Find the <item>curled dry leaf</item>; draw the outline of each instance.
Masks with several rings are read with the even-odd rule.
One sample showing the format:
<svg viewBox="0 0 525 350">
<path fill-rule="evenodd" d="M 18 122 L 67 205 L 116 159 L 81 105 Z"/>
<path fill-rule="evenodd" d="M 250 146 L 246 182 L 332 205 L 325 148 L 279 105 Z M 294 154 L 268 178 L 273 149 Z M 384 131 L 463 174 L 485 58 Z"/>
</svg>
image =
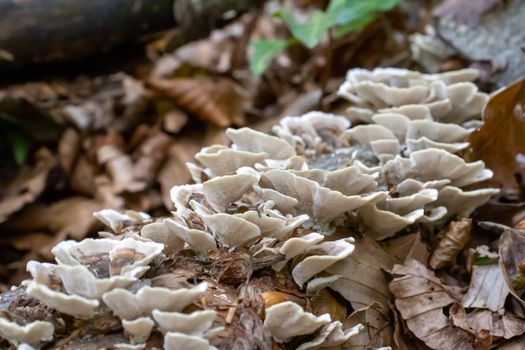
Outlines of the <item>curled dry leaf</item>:
<svg viewBox="0 0 525 350">
<path fill-rule="evenodd" d="M 367 237 L 363 237 L 358 239 L 354 242 L 355 248 L 354 252 L 347 258 L 337 263 L 326 270 L 331 274 L 340 276 L 340 278 L 330 284 L 330 288 L 336 291 L 349 301 L 355 310 L 368 307 L 375 303 L 379 308 L 380 312 L 386 315 L 389 313 L 389 302 L 392 300 L 384 270 L 390 270 L 397 261 L 387 253 L 371 239 Z"/>
<path fill-rule="evenodd" d="M 0 192 L 1 196 L 0 201 L 0 222 L 6 221 L 9 216 L 15 212 L 23 208 L 26 204 L 31 203 L 40 195 L 45 188 L 49 172 L 55 167 L 57 163 L 56 159 L 49 150 L 42 148 L 36 154 L 36 164 L 32 167 L 28 166 L 21 170 L 17 177 Z"/>
<path fill-rule="evenodd" d="M 225 78 L 214 79 L 204 77 L 189 79 L 183 78 L 169 79 L 153 78 L 149 80 L 149 85 L 161 93 L 174 99 L 178 105 L 189 112 L 193 113 L 200 118 L 210 122 L 220 127 L 226 127 L 234 124 L 244 124 L 244 117 L 242 101 L 244 97 L 238 92 L 239 88 L 231 79 Z"/>
<path fill-rule="evenodd" d="M 396 309 L 399 311 L 409 330 L 414 333 L 416 337 L 423 341 L 430 349 L 447 349 L 470 350 L 474 349 L 472 336 L 463 330 L 452 326 L 445 312 L 444 308 L 459 301 L 458 295 L 451 287 L 445 286 L 435 274 L 420 263 L 415 260 L 410 260 L 404 265 L 395 265 L 393 269 L 394 278 L 389 287 L 394 296 Z"/>
<path fill-rule="evenodd" d="M 508 228 L 500 235 L 499 246 L 499 253 L 500 259 L 499 264 L 502 276 L 507 285 L 510 290 L 510 292 L 521 304 L 525 306 L 525 302 L 521 297 L 525 287 L 525 275 L 523 271 L 523 262 L 525 258 L 525 233 L 524 231 Z"/>
<path fill-rule="evenodd" d="M 454 304 L 450 310 L 451 319 L 454 325 L 461 328 L 475 336 L 479 348 L 487 349 L 499 342 L 500 338 L 507 339 L 522 335 L 525 331 L 525 321 L 509 313 L 501 314 L 487 310 L 481 310 L 477 309 L 468 313 L 460 304 Z"/>
<path fill-rule="evenodd" d="M 335 296 L 328 289 L 324 288 L 317 293 L 312 299 L 312 309 L 315 314 L 319 315 L 327 313 L 330 314 L 332 321 L 344 321 L 347 315 L 347 308 L 344 302 Z"/>
<path fill-rule="evenodd" d="M 488 168 L 494 171 L 493 183 L 502 186 L 506 194 L 516 194 L 520 187 L 517 176 L 525 177 L 525 168 L 523 158 L 525 154 L 525 120 L 524 110 L 525 104 L 525 80 L 521 80 L 496 92 L 488 102 L 483 112 L 484 120 L 483 126 L 469 136 L 470 148 L 466 158 L 470 160 L 483 160 Z"/>
<path fill-rule="evenodd" d="M 464 247 L 470 237 L 470 233 L 472 221 L 471 219 L 463 219 L 459 221 L 454 221 L 449 224 L 448 227 L 439 234 L 440 240 L 437 247 L 432 254 L 430 258 L 430 267 L 433 269 L 437 269 L 454 264 L 458 255 Z"/>
<path fill-rule="evenodd" d="M 422 240 L 421 236 L 421 232 L 404 235 L 380 242 L 381 245 L 385 250 L 388 253 L 399 261 L 406 261 L 410 259 L 414 259 L 425 265 L 428 265 L 429 255 L 426 246 Z"/>
<path fill-rule="evenodd" d="M 362 349 L 377 348 L 383 346 L 389 346 L 395 343 L 394 338 L 394 329 L 389 318 L 380 312 L 379 313 L 380 306 L 376 304 L 373 304 L 367 307 L 357 310 L 344 321 L 345 329 L 352 325 L 362 324 L 366 329 L 350 339 L 346 345 L 348 349 Z"/>
</svg>

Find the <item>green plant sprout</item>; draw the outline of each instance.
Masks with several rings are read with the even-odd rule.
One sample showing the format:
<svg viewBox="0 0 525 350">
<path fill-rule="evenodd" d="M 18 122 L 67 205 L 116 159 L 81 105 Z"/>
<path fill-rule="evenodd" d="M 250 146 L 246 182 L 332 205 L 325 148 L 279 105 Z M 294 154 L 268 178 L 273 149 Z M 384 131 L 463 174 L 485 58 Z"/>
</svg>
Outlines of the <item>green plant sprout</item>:
<svg viewBox="0 0 525 350">
<path fill-rule="evenodd" d="M 273 15 L 281 19 L 288 27 L 292 35 L 290 39 L 256 39 L 251 41 L 250 46 L 251 53 L 250 64 L 250 69 L 253 74 L 258 76 L 264 73 L 273 57 L 283 52 L 288 46 L 299 43 L 309 48 L 315 47 L 327 34 L 330 29 L 335 39 L 339 38 L 351 32 L 356 32 L 360 31 L 373 21 L 377 13 L 387 11 L 399 4 L 402 0 L 330 0 L 329 4 L 325 11 L 315 10 L 305 21 L 297 21 L 291 10 L 283 9 Z"/>
</svg>

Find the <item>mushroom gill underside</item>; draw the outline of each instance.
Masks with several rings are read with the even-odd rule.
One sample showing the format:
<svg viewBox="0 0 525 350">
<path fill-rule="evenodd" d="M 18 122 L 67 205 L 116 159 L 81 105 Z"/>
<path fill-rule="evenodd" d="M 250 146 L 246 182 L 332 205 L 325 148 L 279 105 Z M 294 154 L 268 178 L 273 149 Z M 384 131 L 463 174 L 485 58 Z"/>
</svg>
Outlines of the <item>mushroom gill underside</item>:
<svg viewBox="0 0 525 350">
<path fill-rule="evenodd" d="M 201 150 L 187 166 L 195 183 L 171 188 L 173 211 L 169 217 L 153 218 L 144 213 L 103 210 L 93 214 L 111 230 L 99 233 L 100 238 L 61 242 L 53 248 L 55 263 L 29 262 L 27 268 L 33 278 L 3 295 L 0 304 L 0 337 L 18 349 L 88 349 L 89 344 L 110 349 L 293 349 L 396 348 L 395 344 L 363 344 L 360 337 L 366 325 L 353 321 L 353 313 L 358 311 L 352 293 L 359 292 L 346 276 L 354 268 L 352 257 L 360 248 L 356 241 L 367 239 L 376 244 L 420 230 L 435 232 L 454 219 L 466 217 L 497 193 L 495 188 L 469 187 L 492 177 L 492 173 L 481 161 L 468 163 L 460 155 L 468 147 L 467 136 L 483 123 L 480 116 L 488 97 L 473 84 L 478 72 L 470 69 L 431 75 L 402 69 L 388 68 L 371 70 L 351 69 L 338 94 L 352 104 L 346 116 L 315 112 L 283 118 L 270 135 L 247 128 L 226 131 L 232 146 L 212 145 Z M 330 300 L 345 310 L 343 314 L 319 306 L 319 300 Z M 382 316 L 389 317 L 389 310 L 382 310 Z"/>
</svg>

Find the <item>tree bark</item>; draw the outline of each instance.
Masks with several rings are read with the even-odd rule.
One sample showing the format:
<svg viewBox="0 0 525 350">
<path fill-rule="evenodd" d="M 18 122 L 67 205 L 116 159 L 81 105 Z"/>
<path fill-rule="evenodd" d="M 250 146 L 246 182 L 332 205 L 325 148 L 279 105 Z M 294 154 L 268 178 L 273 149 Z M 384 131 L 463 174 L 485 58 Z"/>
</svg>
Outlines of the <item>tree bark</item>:
<svg viewBox="0 0 525 350">
<path fill-rule="evenodd" d="M 259 1 L 237 0 L 211 1 L 205 0 L 0 0 L 0 67 L 19 66 L 27 64 L 57 62 L 84 58 L 91 55 L 108 51 L 123 44 L 136 42 L 145 35 L 172 28 L 177 24 L 182 27 L 182 42 L 196 39 L 195 31 L 202 36 L 206 36 L 228 8 L 240 13 L 253 6 Z M 176 13 L 174 17 L 174 1 Z"/>
</svg>

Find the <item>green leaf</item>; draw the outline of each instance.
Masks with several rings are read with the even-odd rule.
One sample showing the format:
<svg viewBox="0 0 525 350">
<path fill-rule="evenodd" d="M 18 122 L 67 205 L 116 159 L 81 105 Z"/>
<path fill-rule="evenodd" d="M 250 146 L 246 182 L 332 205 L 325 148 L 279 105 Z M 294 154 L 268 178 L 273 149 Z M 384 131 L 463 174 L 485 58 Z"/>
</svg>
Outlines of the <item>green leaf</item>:
<svg viewBox="0 0 525 350">
<path fill-rule="evenodd" d="M 251 49 L 252 53 L 250 60 L 250 69 L 253 75 L 259 75 L 263 74 L 266 70 L 272 58 L 276 55 L 282 52 L 288 46 L 288 41 L 283 39 L 267 40 L 260 39 L 258 40 L 253 40 L 250 44 Z"/>
<path fill-rule="evenodd" d="M 327 14 L 338 27 L 334 33 L 337 38 L 351 32 L 360 31 L 366 27 L 369 23 L 373 21 L 377 13 L 387 11 L 398 5 L 403 0 L 332 0 L 327 9 Z"/>
<path fill-rule="evenodd" d="M 483 266 L 498 263 L 495 260 L 488 257 L 479 257 L 481 258 L 477 258 L 473 263 L 473 265 Z"/>
<path fill-rule="evenodd" d="M 23 131 L 17 120 L 9 116 L 3 116 L 0 120 L 1 121 L 0 126 L 2 129 L 5 138 L 10 148 L 12 156 L 16 163 L 19 166 L 24 164 L 29 154 L 31 147 L 33 143 L 32 139 Z"/>
<path fill-rule="evenodd" d="M 304 22 L 298 22 L 289 10 L 282 10 L 275 15 L 282 19 L 287 25 L 292 33 L 293 37 L 297 39 L 309 48 L 315 47 L 325 34 L 327 30 L 335 24 L 333 16 L 327 16 L 324 12 L 317 10 L 312 13 Z"/>
</svg>

